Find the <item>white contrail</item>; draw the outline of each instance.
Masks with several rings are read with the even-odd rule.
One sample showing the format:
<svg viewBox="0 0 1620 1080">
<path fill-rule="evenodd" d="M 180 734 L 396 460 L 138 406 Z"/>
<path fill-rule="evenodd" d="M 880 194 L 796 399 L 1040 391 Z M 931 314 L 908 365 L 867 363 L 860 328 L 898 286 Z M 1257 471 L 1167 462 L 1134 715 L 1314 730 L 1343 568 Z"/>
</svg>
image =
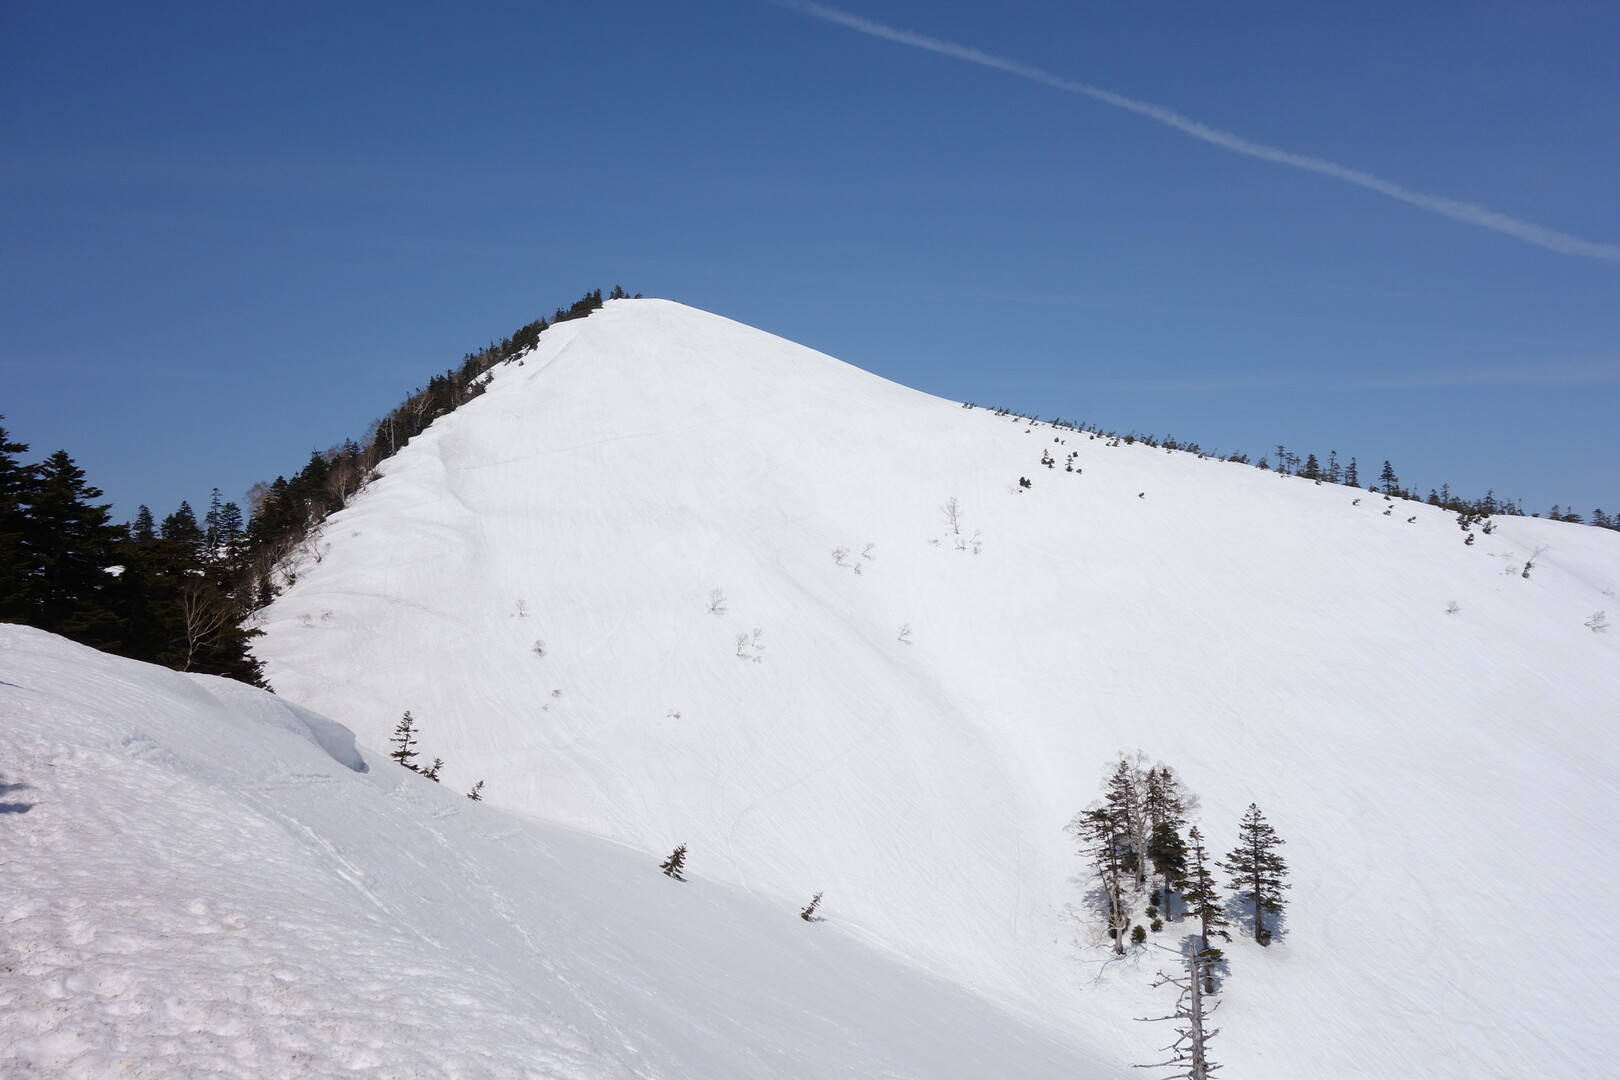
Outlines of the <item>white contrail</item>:
<svg viewBox="0 0 1620 1080">
<path fill-rule="evenodd" d="M 1417 191 L 1335 163 L 1267 146 L 1198 122 L 1169 109 L 1055 75 L 1029 65 L 972 48 L 893 27 L 817 3 L 800 0 L 766 0 L 771 3 L 878 38 L 981 65 L 1074 94 L 1085 96 L 1148 118 L 1190 136 L 1245 155 L 1329 176 L 1460 221 L 1488 228 L 1561 253 L 1620 261 L 1620 245 L 1587 240 L 1513 218 L 1480 206 Z"/>
</svg>

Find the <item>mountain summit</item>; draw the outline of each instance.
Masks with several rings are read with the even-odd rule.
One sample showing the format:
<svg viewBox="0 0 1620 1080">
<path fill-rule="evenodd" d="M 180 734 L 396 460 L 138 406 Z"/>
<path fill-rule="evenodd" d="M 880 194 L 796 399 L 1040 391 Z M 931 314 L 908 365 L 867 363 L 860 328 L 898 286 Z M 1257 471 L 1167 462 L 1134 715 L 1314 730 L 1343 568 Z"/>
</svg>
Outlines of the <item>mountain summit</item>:
<svg viewBox="0 0 1620 1080">
<path fill-rule="evenodd" d="M 1114 961 L 1088 869 L 1065 825 L 1091 802 L 1121 751 L 1171 764 L 1202 803 L 1195 817 L 1216 854 L 1233 846 L 1244 807 L 1257 802 L 1287 843 L 1291 901 L 1269 949 L 1239 935 L 1228 951 L 1219 1059 L 1246 1077 L 1574 1075 L 1599 1057 L 1608 1022 L 1599 973 L 1620 939 L 1582 903 L 1617 884 L 1600 854 L 1620 846 L 1612 803 L 1620 773 L 1620 637 L 1588 627 L 1598 609 L 1620 616 L 1620 534 L 1514 517 L 1467 545 L 1455 515 L 1429 506 L 969 408 L 907 389 L 758 330 L 665 301 L 624 300 L 545 332 L 536 350 L 494 369 L 489 390 L 418 436 L 324 529 L 265 618 L 259 653 L 279 694 L 352 727 L 363 745 L 383 747 L 406 709 L 415 716 L 423 760 L 444 759 L 444 782 L 506 808 L 616 840 L 657 859 L 686 843 L 686 875 L 734 885 L 793 914 L 820 891 L 827 920 L 1041 1024 L 1072 1029 L 1127 1061 L 1149 1061 L 1170 1036 L 1127 1020 L 1169 1007 L 1150 975 L 1175 957 L 1148 947 Z M 1149 941 L 1172 947 L 1189 928 L 1173 921 Z"/>
</svg>

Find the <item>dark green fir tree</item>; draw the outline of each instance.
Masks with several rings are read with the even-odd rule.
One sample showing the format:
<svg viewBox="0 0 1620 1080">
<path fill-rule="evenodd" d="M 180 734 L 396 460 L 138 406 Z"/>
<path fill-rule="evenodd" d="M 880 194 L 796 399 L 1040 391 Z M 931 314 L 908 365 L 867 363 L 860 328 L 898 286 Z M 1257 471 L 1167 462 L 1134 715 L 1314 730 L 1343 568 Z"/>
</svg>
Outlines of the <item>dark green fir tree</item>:
<svg viewBox="0 0 1620 1080">
<path fill-rule="evenodd" d="M 1239 825 L 1239 843 L 1219 864 L 1232 877 L 1228 885 L 1253 906 L 1255 940 L 1262 945 L 1270 945 L 1271 933 L 1265 924 L 1265 916 L 1280 914 L 1286 905 L 1281 893 L 1291 887 L 1283 880 L 1287 872 L 1286 862 L 1275 852 L 1284 842 L 1267 822 L 1256 804 L 1251 803 Z"/>
<path fill-rule="evenodd" d="M 103 492 L 85 482 L 85 474 L 64 450 L 52 454 L 38 467 L 23 535 L 23 549 L 30 578 L 25 587 L 28 623 L 100 649 L 116 649 L 120 642 L 121 621 L 113 609 L 115 551 L 123 529 L 110 523 L 109 505 L 97 503 Z"/>
<path fill-rule="evenodd" d="M 1183 897 L 1187 915 L 1199 922 L 1199 953 L 1207 961 L 1204 965 L 1206 992 L 1214 992 L 1213 966 L 1223 959 L 1223 951 L 1211 945 L 1212 938 L 1218 936 L 1227 941 L 1231 941 L 1222 897 L 1217 887 L 1200 831 L 1194 825 L 1188 832 L 1187 867 L 1183 882 Z"/>
<path fill-rule="evenodd" d="M 390 741 L 396 747 L 390 754 L 391 758 L 406 768 L 418 772 L 422 770 L 413 762 L 418 755 L 415 748 L 417 741 L 414 720 L 409 710 L 406 710 Z"/>
</svg>

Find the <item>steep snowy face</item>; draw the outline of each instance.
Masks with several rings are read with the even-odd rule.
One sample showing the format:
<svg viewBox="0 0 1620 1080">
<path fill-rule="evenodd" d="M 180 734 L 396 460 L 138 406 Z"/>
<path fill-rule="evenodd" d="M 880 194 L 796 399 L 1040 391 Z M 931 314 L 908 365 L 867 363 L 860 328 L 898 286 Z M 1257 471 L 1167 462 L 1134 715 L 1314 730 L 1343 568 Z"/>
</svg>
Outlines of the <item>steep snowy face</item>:
<svg viewBox="0 0 1620 1080">
<path fill-rule="evenodd" d="M 742 1080 L 872 1075 L 967 1080 L 998 1074 L 1050 1078 L 1121 1076 L 1063 1032 L 1045 1032 L 851 940 L 849 934 L 714 882 L 667 880 L 643 854 L 482 805 L 356 747 L 344 728 L 255 689 L 110 657 L 30 628 L 0 626 L 0 1075 L 9 1077 L 200 1076 L 280 1080 L 366 1075 L 500 1078 Z"/>
<path fill-rule="evenodd" d="M 534 353 L 497 369 L 488 393 L 437 422 L 325 527 L 313 557 L 265 616 L 261 655 L 279 693 L 351 725 L 364 745 L 381 748 L 407 708 L 454 787 L 484 779 L 490 801 L 660 855 L 686 842 L 691 872 L 788 906 L 824 890 L 827 917 L 940 975 L 1027 1014 L 1075 1026 L 1127 1062 L 1151 1060 L 1160 1033 L 1124 1021 L 1165 1008 L 1148 983 L 1159 952 L 1111 963 L 1088 874 L 1064 825 L 1097 796 L 1108 761 L 1135 749 L 1175 767 L 1202 800 L 1199 823 L 1217 854 L 1233 846 L 1242 810 L 1256 801 L 1287 842 L 1292 888 L 1282 934 L 1268 950 L 1241 939 L 1230 949 L 1222 1059 L 1256 1078 L 1319 1074 L 1328 1060 L 1361 1077 L 1561 1074 L 1598 1052 L 1597 966 L 1585 958 L 1619 942 L 1606 925 L 1566 939 L 1547 927 L 1573 906 L 1591 855 L 1620 841 L 1609 804 L 1620 770 L 1612 703 L 1620 696 L 1620 637 L 1585 625 L 1620 590 L 1620 535 L 1594 529 L 1509 518 L 1468 546 L 1453 514 L 1369 493 L 1099 438 L 933 399 L 736 323 L 661 301 L 622 301 L 546 332 Z"/>
</svg>

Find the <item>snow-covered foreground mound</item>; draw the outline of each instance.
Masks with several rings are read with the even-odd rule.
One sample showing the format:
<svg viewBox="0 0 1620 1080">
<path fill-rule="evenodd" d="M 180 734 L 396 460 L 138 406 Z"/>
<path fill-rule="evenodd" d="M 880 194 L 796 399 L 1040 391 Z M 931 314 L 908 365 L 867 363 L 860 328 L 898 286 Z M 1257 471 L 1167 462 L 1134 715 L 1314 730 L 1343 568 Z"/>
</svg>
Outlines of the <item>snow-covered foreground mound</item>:
<svg viewBox="0 0 1620 1080">
<path fill-rule="evenodd" d="M 1276 945 L 1234 944 L 1215 1057 L 1249 1080 L 1329 1075 L 1385 1078 L 1577 1075 L 1604 1056 L 1603 975 L 1620 939 L 1588 905 L 1620 884 L 1604 854 L 1620 846 L 1614 795 L 1620 780 L 1620 636 L 1585 626 L 1599 608 L 1620 617 L 1620 534 L 1513 518 L 1467 547 L 1453 514 L 1372 494 L 993 416 L 898 387 L 807 349 L 672 303 L 630 300 L 547 331 L 533 354 L 496 370 L 490 392 L 437 423 L 381 469 L 384 475 L 326 527 L 319 552 L 267 615 L 261 653 L 281 694 L 351 725 L 365 744 L 380 747 L 407 708 L 455 788 L 486 778 L 492 802 L 618 840 L 652 857 L 688 842 L 692 868 L 783 910 L 820 889 L 837 924 L 1054 1029 L 1065 1024 L 1124 1063 L 1151 1061 L 1169 1033 L 1127 1021 L 1171 1004 L 1146 984 L 1166 955 L 1147 949 L 1112 963 L 1065 823 L 1098 795 L 1105 766 L 1122 749 L 1169 762 L 1202 797 L 1201 827 L 1217 854 L 1232 847 L 1241 811 L 1254 800 L 1287 842 L 1292 902 Z"/>
<path fill-rule="evenodd" d="M 621 1078 L 1116 1076 L 1068 1043 L 853 942 L 832 923 L 807 924 L 788 909 L 701 879 L 671 882 L 641 853 L 474 803 L 355 746 L 345 729 L 256 690 L 106 656 L 32 629 L 0 625 L 0 1077 L 494 1077 Z"/>
</svg>

